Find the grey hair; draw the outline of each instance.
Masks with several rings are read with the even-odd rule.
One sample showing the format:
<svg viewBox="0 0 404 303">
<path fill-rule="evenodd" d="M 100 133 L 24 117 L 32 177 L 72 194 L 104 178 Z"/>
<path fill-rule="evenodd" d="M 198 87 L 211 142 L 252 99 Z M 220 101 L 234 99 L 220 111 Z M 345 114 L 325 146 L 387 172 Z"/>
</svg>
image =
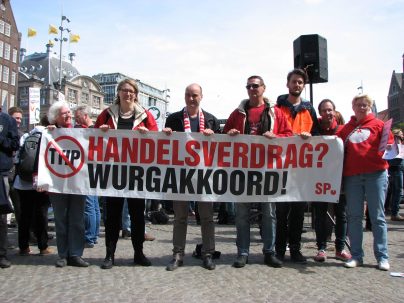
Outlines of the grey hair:
<svg viewBox="0 0 404 303">
<path fill-rule="evenodd" d="M 51 105 L 48 111 L 48 119 L 50 124 L 55 124 L 57 116 L 59 115 L 60 111 L 63 107 L 70 108 L 68 103 L 64 101 L 57 101 Z"/>
<path fill-rule="evenodd" d="M 90 110 L 88 106 L 86 105 L 83 105 L 76 107 L 75 112 L 81 112 L 81 113 L 86 115 L 90 115 Z"/>
</svg>

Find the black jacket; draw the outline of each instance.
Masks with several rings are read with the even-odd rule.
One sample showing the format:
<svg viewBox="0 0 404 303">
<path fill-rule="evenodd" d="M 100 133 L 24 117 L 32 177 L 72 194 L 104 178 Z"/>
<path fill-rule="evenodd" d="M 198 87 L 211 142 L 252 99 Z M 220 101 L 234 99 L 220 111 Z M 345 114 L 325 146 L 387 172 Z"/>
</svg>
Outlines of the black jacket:
<svg viewBox="0 0 404 303">
<path fill-rule="evenodd" d="M 0 112 L 0 175 L 8 175 L 8 173 L 13 166 L 13 153 L 19 149 L 19 140 L 17 126 L 15 119 L 10 116 L 6 113 Z"/>
<path fill-rule="evenodd" d="M 184 109 L 180 110 L 182 111 L 175 112 L 173 113 L 166 119 L 165 126 L 170 128 L 174 131 L 180 132 L 184 132 Z M 204 115 L 205 125 L 205 129 L 210 129 L 214 131 L 216 133 L 220 133 L 220 125 L 216 117 L 209 113 L 203 110 L 202 111 Z"/>
</svg>

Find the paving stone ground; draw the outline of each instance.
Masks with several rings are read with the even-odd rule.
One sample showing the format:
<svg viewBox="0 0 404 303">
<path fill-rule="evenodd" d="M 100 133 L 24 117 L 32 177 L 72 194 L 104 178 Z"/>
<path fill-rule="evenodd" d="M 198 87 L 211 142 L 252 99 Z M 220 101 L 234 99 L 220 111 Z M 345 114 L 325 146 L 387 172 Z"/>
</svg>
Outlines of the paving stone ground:
<svg viewBox="0 0 404 303">
<path fill-rule="evenodd" d="M 316 254 L 315 236 L 306 217 L 305 226 L 309 229 L 303 236 L 303 254 L 310 258 L 307 265 L 297 265 L 286 261 L 283 268 L 275 269 L 264 265 L 258 228 L 253 227 L 251 233 L 252 239 L 249 263 L 245 268 L 237 269 L 231 266 L 236 256 L 235 235 L 235 227 L 227 225 L 216 225 L 216 249 L 221 252 L 221 258 L 217 262 L 216 270 L 209 271 L 201 267 L 201 261 L 191 256 L 196 244 L 200 242 L 200 227 L 195 224 L 195 220 L 190 219 L 187 238 L 186 256 L 184 266 L 172 272 L 165 271 L 165 266 L 171 259 L 172 217 L 168 225 L 148 225 L 148 229 L 157 239 L 152 242 L 145 242 L 144 252 L 151 259 L 153 267 L 132 266 L 133 251 L 129 240 L 119 239 L 116 257 L 116 266 L 109 270 L 103 270 L 99 267 L 105 255 L 104 236 L 103 226 L 99 242 L 94 248 L 85 250 L 84 258 L 92 264 L 87 268 L 76 268 L 72 267 L 56 268 L 54 264 L 58 255 L 38 256 L 38 248 L 31 245 L 34 255 L 19 257 L 17 248 L 9 249 L 9 257 L 13 266 L 8 269 L 0 269 L 0 303 L 13 302 L 157 302 L 261 302 L 339 302 L 404 302 L 404 278 L 392 278 L 388 272 L 377 270 L 372 250 L 372 237 L 370 232 L 364 232 L 365 253 L 364 266 L 353 269 L 345 269 L 342 262 L 335 259 L 333 244 L 329 243 L 328 253 L 329 257 L 325 263 L 315 263 L 312 257 Z M 391 272 L 404 272 L 404 223 L 388 221 L 389 233 L 389 248 Z M 9 231 L 10 245 L 17 246 L 16 229 L 12 227 Z M 50 245 L 56 251 L 55 240 L 51 240 Z"/>
</svg>

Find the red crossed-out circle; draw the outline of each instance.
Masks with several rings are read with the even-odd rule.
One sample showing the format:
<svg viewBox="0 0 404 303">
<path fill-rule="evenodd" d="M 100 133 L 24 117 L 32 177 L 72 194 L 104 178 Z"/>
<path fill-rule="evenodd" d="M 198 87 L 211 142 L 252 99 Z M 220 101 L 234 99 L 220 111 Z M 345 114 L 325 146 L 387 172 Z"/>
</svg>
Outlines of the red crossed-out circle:
<svg viewBox="0 0 404 303">
<path fill-rule="evenodd" d="M 75 138 L 68 136 L 60 136 L 54 140 L 50 141 L 47 146 L 45 152 L 45 163 L 48 169 L 55 175 L 62 178 L 66 178 L 71 177 L 78 173 L 80 171 L 84 164 L 84 150 L 80 144 Z M 81 155 L 80 164 L 76 167 L 73 166 L 73 165 L 60 148 L 58 144 L 55 144 L 58 142 L 63 140 L 66 140 L 71 141 L 75 144 L 76 144 L 80 151 Z M 54 147 L 56 151 L 64 160 L 68 167 L 70 167 L 72 171 L 70 173 L 62 174 L 56 171 L 51 165 L 48 161 L 48 155 L 50 147 Z"/>
</svg>

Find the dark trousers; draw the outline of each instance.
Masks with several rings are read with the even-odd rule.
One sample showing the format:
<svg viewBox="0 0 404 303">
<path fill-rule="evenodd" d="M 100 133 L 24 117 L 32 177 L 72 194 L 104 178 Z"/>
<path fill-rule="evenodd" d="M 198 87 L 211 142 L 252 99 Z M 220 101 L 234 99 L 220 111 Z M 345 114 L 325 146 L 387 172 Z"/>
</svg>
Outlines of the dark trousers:
<svg viewBox="0 0 404 303">
<path fill-rule="evenodd" d="M 105 202 L 106 209 L 105 232 L 106 244 L 107 248 L 109 247 L 113 250 L 115 250 L 121 228 L 123 203 L 125 198 L 117 197 L 106 197 L 106 204 Z M 145 227 L 144 215 L 145 207 L 145 200 L 143 199 L 127 198 L 128 207 L 131 223 L 131 238 L 133 247 L 136 252 L 142 252 L 144 239 Z"/>
<path fill-rule="evenodd" d="M 329 204 L 330 203 L 316 202 L 312 204 L 315 212 L 315 225 L 316 239 L 318 250 L 325 250 L 327 246 L 328 227 L 328 223 L 330 220 L 327 213 Z M 346 202 L 345 195 L 341 195 L 340 198 L 339 203 L 332 203 L 334 208 L 335 216 L 335 243 L 336 251 L 341 251 L 344 249 L 346 237 L 347 228 L 346 207 Z"/>
<path fill-rule="evenodd" d="M 18 238 L 19 248 L 22 250 L 29 248 L 30 228 L 32 226 L 32 222 L 35 221 L 34 228 L 34 233 L 37 239 L 38 247 L 41 250 L 48 248 L 48 235 L 47 231 L 48 227 L 48 209 L 50 204 L 48 194 L 38 192 L 35 190 L 17 190 L 20 197 L 20 220 L 18 226 Z"/>
<path fill-rule="evenodd" d="M 307 204 L 308 203 L 302 202 L 285 202 L 281 203 L 276 203 L 276 216 L 277 220 L 276 229 L 276 252 L 280 255 L 284 255 L 286 250 L 287 243 L 289 243 L 290 251 L 296 251 L 300 250 L 301 244 L 301 237 L 303 226 L 304 218 L 304 214 Z"/>
</svg>

